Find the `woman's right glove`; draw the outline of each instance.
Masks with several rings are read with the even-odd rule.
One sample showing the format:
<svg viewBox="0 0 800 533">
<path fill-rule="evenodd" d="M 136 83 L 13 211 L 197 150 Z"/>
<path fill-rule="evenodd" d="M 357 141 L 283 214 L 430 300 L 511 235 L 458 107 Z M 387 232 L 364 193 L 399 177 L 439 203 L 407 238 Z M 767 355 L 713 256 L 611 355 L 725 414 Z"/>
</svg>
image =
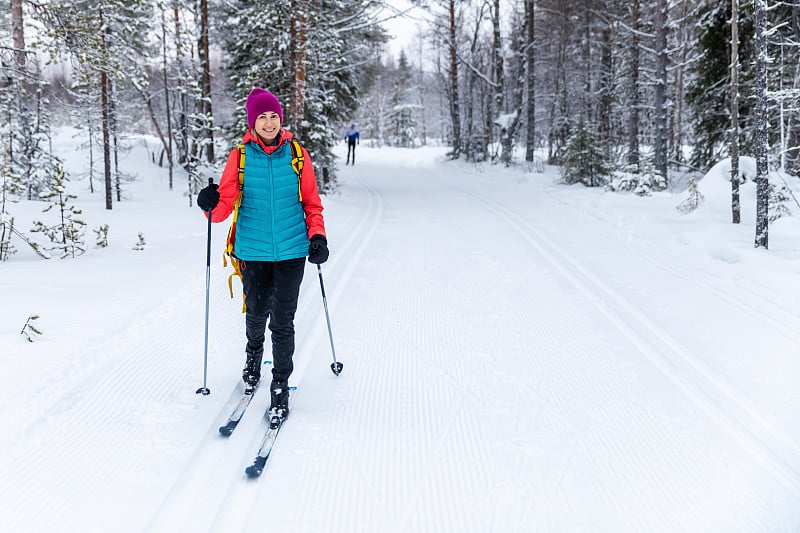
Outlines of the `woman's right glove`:
<svg viewBox="0 0 800 533">
<path fill-rule="evenodd" d="M 326 262 L 329 256 L 329 252 L 326 239 L 323 235 L 315 234 L 310 239 L 308 262 L 315 264 L 320 264 Z"/>
<path fill-rule="evenodd" d="M 203 211 L 210 212 L 218 205 L 220 199 L 220 195 L 218 191 L 218 184 L 213 184 L 213 183 L 200 190 L 197 197 L 197 204 Z"/>
</svg>

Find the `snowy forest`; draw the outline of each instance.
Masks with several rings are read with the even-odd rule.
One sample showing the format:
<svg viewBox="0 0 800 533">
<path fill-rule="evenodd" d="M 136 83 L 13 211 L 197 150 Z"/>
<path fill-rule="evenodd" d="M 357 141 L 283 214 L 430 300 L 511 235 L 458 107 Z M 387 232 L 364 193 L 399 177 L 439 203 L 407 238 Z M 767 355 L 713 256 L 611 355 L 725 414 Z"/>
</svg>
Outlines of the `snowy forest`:
<svg viewBox="0 0 800 533">
<path fill-rule="evenodd" d="M 739 154 L 756 158 L 758 193 L 758 221 L 755 245 L 767 248 L 768 222 L 791 193 L 782 183 L 769 184 L 769 172 L 800 175 L 800 47 L 800 2 L 652 0 L 555 1 L 551 0 L 418 0 L 412 4 L 418 32 L 395 58 L 388 50 L 387 21 L 410 14 L 386 0 L 295 0 L 280 2 L 224 0 L 0 0 L 4 17 L 0 32 L 0 125 L 2 204 L 0 259 L 7 259 L 11 234 L 33 241 L 12 225 L 14 200 L 44 200 L 61 213 L 61 226 L 33 228 L 65 243 L 81 231 L 80 211 L 71 207 L 65 184 L 71 180 L 87 180 L 90 193 L 105 195 L 106 210 L 125 199 L 127 177 L 116 164 L 131 134 L 154 134 L 162 145 L 152 153 L 153 163 L 170 169 L 169 189 L 185 190 L 188 206 L 207 179 L 219 177 L 219 166 L 245 129 L 244 100 L 253 85 L 268 88 L 284 103 L 286 125 L 312 153 L 321 191 L 335 190 L 338 176 L 333 152 L 349 122 L 357 120 L 365 143 L 416 148 L 432 142 L 449 146 L 449 157 L 486 165 L 561 165 L 564 182 L 643 194 L 668 188 L 673 175 L 700 175 L 722 158 L 731 156 L 732 222 L 738 221 Z M 68 175 L 49 141 L 54 129 L 65 124 L 80 129 L 90 155 L 84 175 Z"/>
</svg>

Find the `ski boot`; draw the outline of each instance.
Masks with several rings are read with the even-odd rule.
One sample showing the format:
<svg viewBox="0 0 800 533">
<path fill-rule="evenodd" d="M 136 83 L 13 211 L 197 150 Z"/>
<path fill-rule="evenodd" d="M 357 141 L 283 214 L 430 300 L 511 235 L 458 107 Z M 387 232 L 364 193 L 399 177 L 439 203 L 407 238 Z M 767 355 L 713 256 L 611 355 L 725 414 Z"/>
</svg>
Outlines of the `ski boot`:
<svg viewBox="0 0 800 533">
<path fill-rule="evenodd" d="M 270 421 L 270 427 L 275 430 L 281 425 L 289 413 L 289 387 L 287 381 L 281 381 L 273 379 L 270 388 L 271 403 L 269 411 Z"/>
<path fill-rule="evenodd" d="M 257 386 L 260 380 L 261 375 L 260 375 L 263 352 L 263 348 L 255 350 L 251 349 L 248 345 L 246 352 L 247 357 L 245 366 L 242 373 L 242 378 L 246 386 L 246 390 L 253 391 Z"/>
</svg>

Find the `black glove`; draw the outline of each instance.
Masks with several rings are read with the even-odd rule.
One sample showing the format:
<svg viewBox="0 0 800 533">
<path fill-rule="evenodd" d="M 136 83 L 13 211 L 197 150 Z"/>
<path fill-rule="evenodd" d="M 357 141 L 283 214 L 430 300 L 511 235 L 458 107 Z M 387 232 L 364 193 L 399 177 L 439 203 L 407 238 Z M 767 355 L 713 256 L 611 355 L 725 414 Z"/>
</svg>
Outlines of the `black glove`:
<svg viewBox="0 0 800 533">
<path fill-rule="evenodd" d="M 315 264 L 321 264 L 328 260 L 329 252 L 327 245 L 327 241 L 325 237 L 316 233 L 310 240 L 308 262 Z"/>
<path fill-rule="evenodd" d="M 213 210 L 217 205 L 219 203 L 220 195 L 218 191 L 218 184 L 211 183 L 200 191 L 197 197 L 197 204 L 203 211 L 209 212 Z"/>
</svg>

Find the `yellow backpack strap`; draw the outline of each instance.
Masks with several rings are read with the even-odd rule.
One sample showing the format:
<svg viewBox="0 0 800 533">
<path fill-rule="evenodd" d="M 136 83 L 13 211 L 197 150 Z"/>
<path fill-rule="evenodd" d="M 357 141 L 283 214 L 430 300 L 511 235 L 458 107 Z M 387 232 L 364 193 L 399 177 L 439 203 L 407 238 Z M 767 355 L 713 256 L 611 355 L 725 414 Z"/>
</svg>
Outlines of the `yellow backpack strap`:
<svg viewBox="0 0 800 533">
<path fill-rule="evenodd" d="M 292 154 L 292 166 L 298 177 L 298 191 L 299 201 L 302 202 L 301 181 L 301 177 L 304 164 L 304 159 L 302 147 L 298 141 L 293 138 L 290 143 Z"/>
<path fill-rule="evenodd" d="M 239 157 L 238 172 L 238 196 L 234 203 L 232 221 L 228 236 L 225 252 L 223 254 L 223 265 L 227 267 L 227 259 L 230 258 L 231 265 L 233 269 L 233 273 L 228 277 L 228 282 L 231 298 L 233 298 L 232 278 L 237 275 L 241 282 L 242 276 L 239 260 L 233 255 L 236 231 L 236 225 L 238 217 L 238 210 L 241 204 L 243 191 L 245 158 L 245 147 L 243 143 L 238 146 Z M 243 300 L 242 312 L 246 312 L 246 306 Z"/>
<path fill-rule="evenodd" d="M 234 276 L 238 276 L 241 282 L 242 276 L 240 265 L 240 261 L 235 257 L 224 252 L 223 257 L 223 265 L 227 268 L 227 261 L 229 256 L 231 264 L 234 272 L 230 274 L 228 278 L 228 282 L 231 299 L 233 296 L 232 280 Z M 243 302 L 242 313 L 246 312 L 246 305 L 244 301 L 244 295 L 243 298 Z"/>
<path fill-rule="evenodd" d="M 245 154 L 246 156 L 245 145 L 240 143 L 237 148 L 239 153 L 238 178 L 239 187 L 240 195 L 243 188 L 244 178 Z"/>
</svg>

